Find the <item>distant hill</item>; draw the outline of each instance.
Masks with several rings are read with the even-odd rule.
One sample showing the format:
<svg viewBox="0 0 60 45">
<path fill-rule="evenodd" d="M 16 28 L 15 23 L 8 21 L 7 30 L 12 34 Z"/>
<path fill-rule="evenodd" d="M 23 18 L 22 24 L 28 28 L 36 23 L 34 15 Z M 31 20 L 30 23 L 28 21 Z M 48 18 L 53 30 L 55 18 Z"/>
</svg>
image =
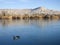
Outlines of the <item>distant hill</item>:
<svg viewBox="0 0 60 45">
<path fill-rule="evenodd" d="M 47 9 L 44 7 L 37 7 L 39 8 L 32 9 L 31 13 L 33 13 L 37 14 L 35 13 L 39 14 L 43 13 L 44 14 L 60 14 L 60 11 L 58 11 Z"/>
<path fill-rule="evenodd" d="M 44 7 L 36 7 L 38 8 L 30 9 L 0 9 L 0 15 L 4 14 L 3 13 L 3 12 L 7 15 L 22 15 L 26 14 L 30 15 L 37 14 L 46 14 L 44 15 L 48 14 L 52 15 L 50 14 L 60 14 L 60 11 L 58 11 L 47 9 Z"/>
</svg>

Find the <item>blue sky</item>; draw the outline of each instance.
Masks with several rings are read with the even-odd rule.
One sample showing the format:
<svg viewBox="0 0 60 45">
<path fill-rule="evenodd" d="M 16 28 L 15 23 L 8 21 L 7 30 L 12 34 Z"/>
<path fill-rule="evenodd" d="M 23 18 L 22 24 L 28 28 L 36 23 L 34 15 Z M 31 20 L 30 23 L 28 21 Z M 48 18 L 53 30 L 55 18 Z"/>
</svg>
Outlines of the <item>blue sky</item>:
<svg viewBox="0 0 60 45">
<path fill-rule="evenodd" d="M 60 10 L 60 0 L 0 0 L 0 9 L 11 9 L 9 8 L 14 9 L 24 9 L 28 8 L 28 9 L 32 8 L 41 7 L 39 6 L 45 7 L 49 9 Z"/>
</svg>

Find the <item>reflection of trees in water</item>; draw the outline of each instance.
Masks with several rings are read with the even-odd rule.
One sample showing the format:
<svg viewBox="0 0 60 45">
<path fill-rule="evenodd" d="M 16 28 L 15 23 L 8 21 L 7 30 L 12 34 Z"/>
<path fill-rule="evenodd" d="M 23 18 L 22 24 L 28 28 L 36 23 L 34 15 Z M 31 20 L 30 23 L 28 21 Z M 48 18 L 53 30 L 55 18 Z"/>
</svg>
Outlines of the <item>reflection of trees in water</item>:
<svg viewBox="0 0 60 45">
<path fill-rule="evenodd" d="M 3 26 L 7 26 L 9 22 L 8 20 L 2 20 L 1 22 Z"/>
<path fill-rule="evenodd" d="M 3 27 L 4 26 L 10 25 L 8 26 L 13 25 L 21 25 L 19 26 L 23 25 L 22 26 L 26 25 L 27 26 L 33 24 L 31 25 L 36 25 L 42 27 L 46 26 L 48 24 L 57 22 L 58 20 L 53 21 L 55 20 L 46 20 L 48 19 L 42 20 L 44 19 L 40 20 L 31 20 L 27 19 L 29 20 L 0 20 L 0 25 L 1 23 Z"/>
<path fill-rule="evenodd" d="M 13 36 L 13 40 L 17 40 L 20 39 L 20 36 Z"/>
<path fill-rule="evenodd" d="M 28 20 L 23 20 L 24 24 L 29 24 L 29 21 L 31 20 L 26 19 Z"/>
<path fill-rule="evenodd" d="M 5 19 L 2 23 L 3 26 L 7 25 Z"/>
</svg>

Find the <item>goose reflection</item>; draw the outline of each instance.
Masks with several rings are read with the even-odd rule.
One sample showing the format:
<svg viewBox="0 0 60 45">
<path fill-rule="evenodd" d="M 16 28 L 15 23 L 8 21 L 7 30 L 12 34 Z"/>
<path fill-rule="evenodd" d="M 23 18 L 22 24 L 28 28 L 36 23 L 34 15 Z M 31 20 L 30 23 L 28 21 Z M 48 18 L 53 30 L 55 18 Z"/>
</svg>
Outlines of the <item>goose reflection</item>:
<svg viewBox="0 0 60 45">
<path fill-rule="evenodd" d="M 13 36 L 13 40 L 17 40 L 20 39 L 20 36 Z"/>
</svg>

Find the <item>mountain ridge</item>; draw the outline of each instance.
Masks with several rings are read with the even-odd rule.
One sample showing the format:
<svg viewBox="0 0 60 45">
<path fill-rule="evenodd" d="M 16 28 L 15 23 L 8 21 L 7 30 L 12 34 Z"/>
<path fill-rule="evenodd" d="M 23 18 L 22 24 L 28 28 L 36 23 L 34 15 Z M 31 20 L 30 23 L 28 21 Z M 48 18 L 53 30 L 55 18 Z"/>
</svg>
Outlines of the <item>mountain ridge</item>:
<svg viewBox="0 0 60 45">
<path fill-rule="evenodd" d="M 47 9 L 44 7 L 36 7 L 38 8 L 30 9 L 0 9 L 0 16 L 4 11 L 7 15 L 8 14 L 14 15 L 12 14 L 17 15 L 22 15 L 27 14 L 31 15 L 36 14 L 42 14 L 42 13 L 46 15 L 47 14 L 51 14 L 49 15 L 56 14 L 60 14 L 60 11 L 58 11 Z"/>
</svg>

